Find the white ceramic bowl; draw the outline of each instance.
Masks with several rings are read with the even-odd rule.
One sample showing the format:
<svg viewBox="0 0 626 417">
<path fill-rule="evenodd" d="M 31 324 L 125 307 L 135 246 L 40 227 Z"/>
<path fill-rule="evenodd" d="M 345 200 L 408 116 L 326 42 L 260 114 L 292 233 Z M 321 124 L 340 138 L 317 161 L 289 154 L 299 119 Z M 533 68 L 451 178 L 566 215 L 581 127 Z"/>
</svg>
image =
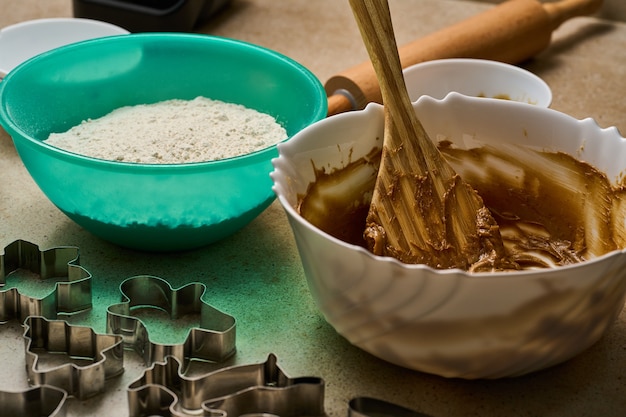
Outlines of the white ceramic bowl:
<svg viewBox="0 0 626 417">
<path fill-rule="evenodd" d="M 496 61 L 464 58 L 427 61 L 404 69 L 405 81 L 412 101 L 418 100 L 421 95 L 427 95 L 441 100 L 450 92 L 456 92 L 473 97 L 481 97 L 493 99 L 502 98 L 520 102 L 532 104 L 542 107 L 547 107 L 551 104 L 552 94 L 550 87 L 540 78 L 531 72 L 516 66 Z"/>
<path fill-rule="evenodd" d="M 127 30 L 112 24 L 95 20 L 78 18 L 47 18 L 22 22 L 3 28 L 0 32 L 0 80 L 15 67 L 26 60 L 39 54 L 61 46 L 89 39 L 130 33 Z"/>
<path fill-rule="evenodd" d="M 366 250 L 335 238 L 315 227 L 302 217 L 295 208 L 299 199 L 315 179 L 315 167 L 330 171 L 341 168 L 379 147 L 383 133 L 383 108 L 371 103 L 366 109 L 333 116 L 312 125 L 279 147 L 279 157 L 273 160 L 274 190 L 286 212 L 293 231 L 311 293 L 327 321 L 342 335 L 355 345 L 376 356 L 401 366 L 447 377 L 476 378 L 495 378 L 520 375 L 558 364 L 580 353 L 598 340 L 623 308 L 626 289 L 626 252 L 617 250 L 572 266 L 528 271 L 472 274 L 458 270 L 437 270 L 421 265 L 402 264 L 394 259 L 374 256 Z M 601 129 L 592 119 L 578 120 L 554 110 L 510 101 L 472 99 L 452 92 L 443 101 L 423 96 L 414 105 L 432 139 L 445 137 L 461 148 L 483 143 L 499 148 L 522 144 L 542 149 L 561 151 L 592 164 L 605 173 L 611 181 L 618 181 L 626 164 L 626 141 L 615 128 Z M 619 235 L 618 247 L 626 247 L 625 212 L 615 220 Z"/>
</svg>

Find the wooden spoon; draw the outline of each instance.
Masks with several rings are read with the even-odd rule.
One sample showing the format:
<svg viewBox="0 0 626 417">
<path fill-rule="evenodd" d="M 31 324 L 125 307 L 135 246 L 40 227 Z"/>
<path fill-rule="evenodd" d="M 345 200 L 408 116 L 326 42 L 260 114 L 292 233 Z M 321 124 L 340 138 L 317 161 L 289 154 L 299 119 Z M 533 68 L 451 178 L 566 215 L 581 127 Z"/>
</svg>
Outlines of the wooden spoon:
<svg viewBox="0 0 626 417">
<path fill-rule="evenodd" d="M 381 163 L 364 234 L 368 247 L 374 254 L 394 257 L 403 262 L 426 264 L 436 268 L 459 268 L 469 270 L 484 270 L 510 268 L 497 224 L 475 190 L 461 179 L 445 160 L 428 136 L 413 109 L 404 80 L 387 0 L 349 0 L 380 85 L 385 111 L 385 127 Z"/>
</svg>

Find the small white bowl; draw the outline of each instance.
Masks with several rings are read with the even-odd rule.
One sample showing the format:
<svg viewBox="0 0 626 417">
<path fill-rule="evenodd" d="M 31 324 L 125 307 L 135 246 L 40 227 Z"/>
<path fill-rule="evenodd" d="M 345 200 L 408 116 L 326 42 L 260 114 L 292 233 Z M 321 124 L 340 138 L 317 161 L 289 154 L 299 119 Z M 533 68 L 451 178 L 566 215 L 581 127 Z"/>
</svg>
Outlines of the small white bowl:
<svg viewBox="0 0 626 417">
<path fill-rule="evenodd" d="M 551 104 L 552 94 L 550 87 L 540 78 L 531 72 L 516 66 L 489 60 L 459 58 L 428 61 L 411 66 L 404 70 L 405 81 L 412 101 L 418 100 L 423 94 L 440 100 L 452 91 L 468 96 L 495 99 L 505 99 L 547 107 Z"/>
<path fill-rule="evenodd" d="M 287 214 L 297 245 L 310 291 L 325 319 L 351 343 L 380 358 L 404 367 L 447 377 L 473 378 L 497 378 L 521 375 L 560 363 L 580 353 L 596 342 L 611 325 L 623 307 L 626 293 L 626 250 L 615 250 L 581 263 L 548 269 L 493 273 L 470 273 L 456 269 L 438 270 L 422 265 L 404 264 L 392 258 L 376 256 L 362 247 L 347 243 L 326 233 L 301 216 L 296 207 L 321 169 L 329 173 L 363 157 L 370 159 L 375 149 L 380 147 L 384 124 L 383 107 L 371 103 L 364 110 L 349 112 L 327 118 L 310 126 L 279 146 L 279 157 L 273 160 L 274 191 Z M 484 145 L 508 151 L 521 144 L 535 149 L 564 152 L 578 160 L 585 160 L 607 175 L 614 186 L 622 180 L 626 159 L 626 141 L 615 128 L 602 129 L 592 119 L 578 120 L 555 110 L 510 101 L 477 99 L 450 92 L 442 101 L 424 96 L 413 104 L 432 140 L 443 138 L 462 150 Z M 566 211 L 582 205 L 586 246 L 597 237 L 596 230 L 606 223 L 594 223 L 596 208 L 589 198 L 584 198 L 587 189 L 579 184 L 576 189 L 581 198 L 562 206 Z M 492 171 L 493 177 L 524 178 L 523 171 L 509 170 L 509 165 L 490 160 L 472 171 L 476 175 Z M 626 248 L 626 207 L 613 211 L 616 247 Z M 366 195 L 371 189 L 366 176 L 351 183 L 351 189 Z"/>
<path fill-rule="evenodd" d="M 22 22 L 0 29 L 0 79 L 21 63 L 39 54 L 58 47 L 89 39 L 115 35 L 128 34 L 127 30 L 112 24 L 95 20 L 78 18 L 48 18 Z"/>
</svg>

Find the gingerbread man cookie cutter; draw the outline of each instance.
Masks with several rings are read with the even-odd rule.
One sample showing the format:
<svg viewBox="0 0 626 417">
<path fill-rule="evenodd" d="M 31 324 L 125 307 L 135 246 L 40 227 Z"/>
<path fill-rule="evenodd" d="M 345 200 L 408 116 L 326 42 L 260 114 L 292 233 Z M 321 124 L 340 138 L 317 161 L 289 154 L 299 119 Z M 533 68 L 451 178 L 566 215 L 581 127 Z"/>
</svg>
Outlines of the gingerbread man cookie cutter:
<svg viewBox="0 0 626 417">
<path fill-rule="evenodd" d="M 96 395 L 104 391 L 106 380 L 119 375 L 124 372 L 122 339 L 120 335 L 98 334 L 90 327 L 71 325 L 61 320 L 49 320 L 40 316 L 28 316 L 24 322 L 25 330 L 24 335 L 26 358 L 26 368 L 29 384 L 33 386 L 51 386 L 64 390 L 69 395 L 82 400 Z M 56 356 L 64 355 L 69 359 L 63 363 L 50 366 L 41 366 L 40 356 L 44 354 L 52 354 Z M 82 364 L 76 364 L 71 360 L 75 358 L 79 359 Z"/>
<path fill-rule="evenodd" d="M 16 240 L 4 248 L 4 252 L 0 256 L 0 288 L 6 286 L 6 276 L 20 269 L 24 269 L 38 275 L 41 280 L 56 279 L 55 289 L 50 293 L 42 298 L 30 297 L 20 293 L 17 287 L 6 289 L 0 289 L 0 323 L 6 322 L 14 318 L 23 321 L 29 316 L 41 316 L 55 320 L 59 314 L 73 314 L 90 309 L 92 304 L 91 274 L 79 264 L 79 252 L 77 247 L 67 246 L 56 247 L 41 251 L 38 245 L 22 240 Z"/>
<path fill-rule="evenodd" d="M 119 285 L 123 302 L 107 307 L 107 333 L 120 334 L 123 338 L 125 348 L 133 350 L 142 357 L 146 365 L 164 361 L 166 357 L 172 356 L 183 362 L 193 359 L 215 362 L 222 362 L 236 353 L 236 322 L 234 317 L 220 311 L 204 301 L 203 296 L 207 287 L 200 283 L 191 283 L 174 290 L 166 280 L 155 276 L 141 275 L 126 279 Z M 196 314 L 200 317 L 198 326 L 190 329 L 184 343 L 172 344 L 153 342 L 143 321 L 132 315 L 133 309 L 142 307 L 155 308 L 167 312 L 172 320 L 188 314 Z"/>
</svg>

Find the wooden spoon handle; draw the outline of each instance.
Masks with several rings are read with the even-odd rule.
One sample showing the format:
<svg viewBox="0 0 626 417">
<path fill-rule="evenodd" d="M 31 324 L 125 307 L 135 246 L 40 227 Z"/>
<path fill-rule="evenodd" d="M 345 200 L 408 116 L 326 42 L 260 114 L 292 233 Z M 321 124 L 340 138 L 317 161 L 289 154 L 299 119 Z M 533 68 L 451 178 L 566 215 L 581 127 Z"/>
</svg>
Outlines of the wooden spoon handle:
<svg viewBox="0 0 626 417">
<path fill-rule="evenodd" d="M 438 190 L 441 196 L 445 191 L 444 183 L 455 175 L 451 167 L 446 163 L 434 144 L 429 138 L 413 109 L 403 76 L 388 3 L 386 0 L 349 0 L 367 49 L 378 80 L 385 107 L 386 116 L 392 120 L 397 133 L 393 135 L 387 135 L 385 139 L 385 146 L 392 149 L 402 149 L 410 166 L 404 166 L 403 172 L 412 172 L 422 175 L 426 175 L 430 172 L 438 172 L 436 182 L 440 183 Z"/>
<path fill-rule="evenodd" d="M 408 97 L 402 76 L 396 78 L 395 74 L 401 74 L 402 69 L 392 23 L 390 10 L 387 1 L 355 0 L 350 0 L 354 15 L 369 53 L 371 61 L 377 73 L 386 76 L 377 78 L 383 95 L 383 100 L 392 99 L 391 95 L 399 94 L 398 102 L 403 102 Z"/>
</svg>

